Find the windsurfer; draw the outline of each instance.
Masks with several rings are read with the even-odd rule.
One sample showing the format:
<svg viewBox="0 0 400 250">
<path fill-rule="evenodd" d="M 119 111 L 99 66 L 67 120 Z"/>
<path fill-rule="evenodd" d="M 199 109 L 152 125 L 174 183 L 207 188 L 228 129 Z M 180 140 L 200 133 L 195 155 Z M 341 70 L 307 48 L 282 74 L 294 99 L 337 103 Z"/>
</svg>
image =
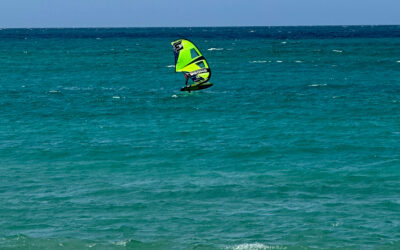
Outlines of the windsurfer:
<svg viewBox="0 0 400 250">
<path fill-rule="evenodd" d="M 190 76 L 189 73 L 185 73 L 184 76 L 186 80 L 185 85 L 187 86 L 188 81 Z"/>
</svg>

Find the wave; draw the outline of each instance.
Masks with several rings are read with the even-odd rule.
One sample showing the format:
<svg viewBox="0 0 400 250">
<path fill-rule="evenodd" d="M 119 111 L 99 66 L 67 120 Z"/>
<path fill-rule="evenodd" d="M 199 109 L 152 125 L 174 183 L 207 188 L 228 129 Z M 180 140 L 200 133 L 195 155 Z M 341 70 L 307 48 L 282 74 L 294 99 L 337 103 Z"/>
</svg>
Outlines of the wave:
<svg viewBox="0 0 400 250">
<path fill-rule="evenodd" d="M 323 83 L 321 84 L 313 84 L 307 85 L 310 87 L 316 87 L 327 86 L 327 84 Z"/>
<path fill-rule="evenodd" d="M 61 91 L 57 90 L 50 90 L 49 93 L 61 93 Z"/>
<path fill-rule="evenodd" d="M 332 52 L 338 53 L 342 53 L 344 51 L 342 50 L 332 50 Z"/>
<path fill-rule="evenodd" d="M 250 63 L 265 63 L 268 61 L 262 60 L 258 60 L 254 61 L 250 61 Z"/>
<path fill-rule="evenodd" d="M 168 68 L 172 68 L 176 66 L 174 65 L 170 65 L 166 66 Z"/>
<path fill-rule="evenodd" d="M 82 90 L 86 91 L 88 90 L 92 90 L 95 88 L 91 87 L 82 87 L 74 86 L 70 86 L 68 87 L 62 87 L 63 90 L 67 90 L 71 91 Z"/>
<path fill-rule="evenodd" d="M 34 238 L 24 235 L 16 235 L 12 236 L 0 237 L 0 249 L 62 249 L 66 250 L 73 249 L 141 249 L 173 249 L 170 242 L 163 242 L 159 241 L 153 242 L 144 242 L 136 240 L 130 239 L 111 242 L 89 240 L 68 238 Z"/>
<path fill-rule="evenodd" d="M 241 244 L 230 247 L 227 249 L 238 250 L 266 250 L 277 249 L 275 250 L 282 249 L 287 249 L 287 247 L 281 246 L 267 245 L 259 243 L 243 243 L 245 244 Z"/>
<path fill-rule="evenodd" d="M 219 51 L 223 50 L 223 48 L 209 48 L 208 51 Z"/>
</svg>

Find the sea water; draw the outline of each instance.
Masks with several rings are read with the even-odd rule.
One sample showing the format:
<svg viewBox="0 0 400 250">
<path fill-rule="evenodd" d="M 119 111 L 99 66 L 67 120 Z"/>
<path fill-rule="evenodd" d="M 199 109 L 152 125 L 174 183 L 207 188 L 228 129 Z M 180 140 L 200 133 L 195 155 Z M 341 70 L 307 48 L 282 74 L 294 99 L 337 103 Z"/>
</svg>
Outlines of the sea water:
<svg viewBox="0 0 400 250">
<path fill-rule="evenodd" d="M 278 27 L 102 29 L 0 29 L 0 249 L 303 249 L 316 248 L 361 249 L 376 248 L 399 249 L 400 242 L 400 26 L 345 26 L 341 27 Z M 213 87 L 199 92 L 185 93 L 179 91 L 185 81 L 182 74 L 174 72 L 174 58 L 170 42 L 183 36 L 196 43 L 211 66 Z"/>
</svg>

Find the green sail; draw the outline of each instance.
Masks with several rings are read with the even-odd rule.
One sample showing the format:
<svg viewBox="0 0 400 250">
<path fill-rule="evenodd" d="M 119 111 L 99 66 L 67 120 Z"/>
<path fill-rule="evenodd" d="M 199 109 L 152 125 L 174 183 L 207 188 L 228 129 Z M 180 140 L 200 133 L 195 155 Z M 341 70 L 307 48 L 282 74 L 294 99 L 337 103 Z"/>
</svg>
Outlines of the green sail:
<svg viewBox="0 0 400 250">
<path fill-rule="evenodd" d="M 178 72 L 189 73 L 190 76 L 194 83 L 190 86 L 194 88 L 192 90 L 203 89 L 198 86 L 203 85 L 208 87 L 213 84 L 206 84 L 209 80 L 211 76 L 211 70 L 206 60 L 202 54 L 196 46 L 192 42 L 185 39 L 180 39 L 171 43 L 173 47 L 175 56 L 175 71 Z M 195 85 L 197 88 L 195 89 Z"/>
</svg>

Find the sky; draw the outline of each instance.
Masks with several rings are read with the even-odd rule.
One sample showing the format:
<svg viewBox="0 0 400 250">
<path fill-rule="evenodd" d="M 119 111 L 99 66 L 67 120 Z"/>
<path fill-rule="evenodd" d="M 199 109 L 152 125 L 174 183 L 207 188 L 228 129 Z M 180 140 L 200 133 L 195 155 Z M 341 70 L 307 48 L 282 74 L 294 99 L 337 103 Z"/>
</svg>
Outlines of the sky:
<svg viewBox="0 0 400 250">
<path fill-rule="evenodd" d="M 276 26 L 309 25 L 371 25 L 400 24 L 400 0 L 0 0 L 0 28 L 6 28 L 61 27 L 179 27 L 202 26 Z"/>
</svg>

